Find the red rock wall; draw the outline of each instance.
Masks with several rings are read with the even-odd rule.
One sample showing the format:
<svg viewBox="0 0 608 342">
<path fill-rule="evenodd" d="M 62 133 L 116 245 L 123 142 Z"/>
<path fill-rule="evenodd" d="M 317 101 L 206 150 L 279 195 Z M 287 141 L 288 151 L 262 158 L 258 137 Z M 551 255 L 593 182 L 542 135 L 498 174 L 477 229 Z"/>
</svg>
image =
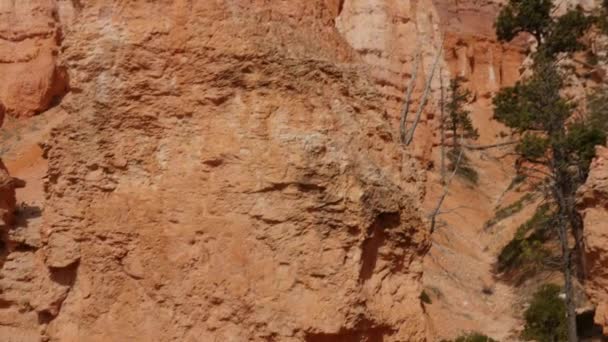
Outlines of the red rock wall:
<svg viewBox="0 0 608 342">
<path fill-rule="evenodd" d="M 45 149 L 49 162 L 41 239 L 14 246 L 1 271 L 0 318 L 0 335 L 23 340 L 45 337 L 53 341 L 166 340 L 373 341 L 424 341 L 429 325 L 420 304 L 422 260 L 430 245 L 422 217 L 441 190 L 437 184 L 439 77 L 464 76 L 476 97 L 471 106 L 475 125 L 481 129 L 479 144 L 493 143 L 504 127 L 491 120 L 491 94 L 518 79 L 525 41 L 503 46 L 495 41 L 492 26 L 500 1 L 319 0 L 295 2 L 247 0 L 227 1 L 184 0 L 5 1 L 0 1 L 0 15 L 8 18 L 0 32 L 0 76 L 11 80 L 0 84 L 0 98 L 11 115 L 28 116 L 46 109 L 65 93 L 69 78 L 71 93 L 61 102 L 68 121 L 53 131 Z M 450 296 L 427 310 L 436 336 L 452 337 L 464 329 L 491 331 L 502 337 L 514 326 L 509 316 L 498 329 L 491 322 L 511 303 L 499 295 L 488 301 L 478 294 L 491 264 L 451 276 L 440 267 L 461 268 L 471 252 L 483 244 L 476 228 L 492 215 L 498 199 L 512 179 L 511 160 L 496 161 L 500 151 L 471 156 L 483 166 L 480 190 L 459 186 L 447 203 L 451 209 L 467 202 L 477 210 L 445 219 L 471 242 L 444 242 L 452 253 L 443 264 L 430 264 L 424 276 Z M 413 146 L 407 149 L 398 144 L 397 127 L 404 94 L 416 54 L 423 57 L 411 108 L 416 108 L 439 46 L 444 51 Z"/>
<path fill-rule="evenodd" d="M 0 277 L 2 287 L 0 317 L 0 334 L 19 340 L 45 338 L 54 341 L 245 341 L 424 341 L 426 320 L 420 304 L 422 257 L 428 248 L 428 235 L 412 191 L 419 187 L 419 173 L 398 142 L 384 111 L 383 96 L 377 90 L 364 64 L 335 28 L 335 17 L 340 11 L 340 1 L 158 1 L 89 1 L 63 10 L 74 22 L 65 27 L 61 58 L 69 73 L 71 92 L 61 103 L 69 118 L 52 132 L 44 151 L 49 161 L 41 241 L 11 252 Z"/>
<path fill-rule="evenodd" d="M 60 10 L 55 0 L 35 0 L 21 1 L 1 0 L 0 5 L 0 103 L 3 103 L 9 115 L 16 116 L 30 116 L 48 109 L 52 105 L 57 103 L 67 90 L 67 80 L 65 71 L 57 67 L 57 58 L 62 37 L 59 14 Z"/>
</svg>

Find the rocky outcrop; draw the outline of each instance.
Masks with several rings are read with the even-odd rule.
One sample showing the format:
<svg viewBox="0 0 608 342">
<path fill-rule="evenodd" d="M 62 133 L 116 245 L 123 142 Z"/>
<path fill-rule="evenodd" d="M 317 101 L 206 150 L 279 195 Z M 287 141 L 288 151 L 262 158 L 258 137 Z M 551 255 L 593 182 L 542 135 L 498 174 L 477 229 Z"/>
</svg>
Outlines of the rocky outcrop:
<svg viewBox="0 0 608 342">
<path fill-rule="evenodd" d="M 13 223 L 16 204 L 15 190 L 20 182 L 9 175 L 8 171 L 3 163 L 0 159 L 0 227 L 5 229 Z"/>
<path fill-rule="evenodd" d="M 608 334 L 608 228 L 608 148 L 597 147 L 597 156 L 591 166 L 591 170 L 586 183 L 579 191 L 579 211 L 583 216 L 584 221 L 585 251 L 587 262 L 587 273 L 589 277 L 585 284 L 590 300 L 596 304 L 595 319 L 596 324 L 604 327 L 604 334 Z"/>
<path fill-rule="evenodd" d="M 67 90 L 67 78 L 64 70 L 57 67 L 57 59 L 62 33 L 60 22 L 60 4 L 68 1 L 43 0 L 15 1 L 3 0 L 0 4 L 0 102 L 4 104 L 9 115 L 18 116 L 30 116 L 45 110 L 50 106 L 57 103 Z"/>
<path fill-rule="evenodd" d="M 491 278 L 492 255 L 487 250 L 501 243 L 479 231 L 494 210 L 511 180 L 510 160 L 500 151 L 471 154 L 472 161 L 483 166 L 478 190 L 458 183 L 446 202 L 447 214 L 440 219 L 447 228 L 438 233 L 425 271 L 427 288 L 440 294 L 423 310 L 420 304 L 422 260 L 430 245 L 422 217 L 429 212 L 442 188 L 438 186 L 438 110 L 440 86 L 457 74 L 466 78 L 466 86 L 474 92 L 473 118 L 482 135 L 479 144 L 495 142 L 503 127 L 491 121 L 491 94 L 517 79 L 523 44 L 501 45 L 494 40 L 492 26 L 499 0 L 442 1 L 418 0 L 210 1 L 206 0 L 114 1 L 33 0 L 0 2 L 6 18 L 23 18 L 19 25 L 6 25 L 3 37 L 14 37 L 5 67 L 14 84 L 0 86 L 0 97 L 11 115 L 28 116 L 45 109 L 64 95 L 69 71 L 70 91 L 54 114 L 67 112 L 65 121 L 42 144 L 48 161 L 42 229 L 32 223 L 11 232 L 7 256 L 0 274 L 0 335 L 14 340 L 89 341 L 139 340 L 152 341 L 422 341 L 432 325 L 430 340 L 454 337 L 464 330 L 480 330 L 506 342 L 513 325 L 513 297 Z M 398 124 L 404 93 L 417 55 L 422 56 L 411 108 L 416 108 L 439 48 L 444 51 L 413 144 L 406 149 L 398 144 Z M 474 208 L 453 212 L 464 203 Z"/>
<path fill-rule="evenodd" d="M 500 44 L 495 37 L 494 23 L 499 10 L 500 1 L 494 0 L 472 0 L 467 2 L 455 1 L 437 1 L 436 6 L 445 34 L 445 58 L 453 77 L 458 75 L 468 81 L 468 86 L 474 93 L 476 97 L 476 102 L 481 102 L 489 99 L 502 87 L 514 84 L 518 80 L 520 75 L 519 70 L 523 60 L 526 42 L 523 37 L 509 44 Z"/>
<path fill-rule="evenodd" d="M 3 236 L 6 234 L 6 230 L 11 227 L 14 222 L 14 214 L 17 202 L 16 199 L 15 189 L 23 187 L 26 184 L 21 180 L 10 176 L 10 175 L 3 161 L 0 158 L 0 235 Z M 1 102 L 0 103 L 0 128 L 3 124 L 4 120 L 5 110 Z M 0 254 L 4 254 L 4 241 L 2 238 L 0 248 Z"/>
<path fill-rule="evenodd" d="M 420 303 L 422 258 L 428 248 L 428 237 L 415 196 L 421 175 L 401 146 L 383 108 L 383 96 L 370 80 L 368 68 L 334 27 L 342 2 L 325 0 L 294 2 L 212 1 L 100 1 L 64 3 L 75 21 L 63 29 L 62 66 L 68 69 L 72 92 L 61 102 L 69 118 L 52 132 L 43 149 L 49 164 L 45 187 L 46 200 L 40 241 L 25 242 L 8 255 L 0 277 L 0 333 L 9 340 L 92 341 L 257 341 L 424 341 L 425 317 Z"/>
</svg>

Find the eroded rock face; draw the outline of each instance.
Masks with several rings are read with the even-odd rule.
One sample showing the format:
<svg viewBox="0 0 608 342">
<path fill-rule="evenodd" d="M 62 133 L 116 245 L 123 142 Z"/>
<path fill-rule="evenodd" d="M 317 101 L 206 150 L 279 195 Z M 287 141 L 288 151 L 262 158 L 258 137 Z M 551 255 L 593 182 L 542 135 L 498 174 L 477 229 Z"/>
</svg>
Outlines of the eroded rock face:
<svg viewBox="0 0 608 342">
<path fill-rule="evenodd" d="M 275 2 L 260 4 L 253 1 L 89 1 L 75 10 L 75 21 L 65 32 L 63 63 L 69 70 L 73 92 L 62 103 L 71 118 L 52 132 L 45 150 L 49 164 L 41 248 L 30 255 L 28 270 L 45 269 L 36 274 L 35 288 L 23 288 L 24 301 L 13 336 L 42 334 L 52 341 L 110 341 L 127 340 L 164 341 L 422 341 L 425 337 L 425 320 L 419 298 L 423 255 L 428 248 L 428 234 L 410 192 L 417 187 L 418 172 L 401 148 L 383 110 L 382 99 L 352 49 L 333 26 L 340 3 L 335 1 Z"/>
<path fill-rule="evenodd" d="M 0 225 L 3 230 L 10 226 L 13 222 L 13 217 L 16 205 L 15 186 L 15 181 L 9 174 L 3 162 L 0 159 Z"/>
<path fill-rule="evenodd" d="M 592 163 L 590 173 L 586 183 L 579 191 L 579 208 L 584 220 L 585 249 L 589 278 L 585 283 L 590 300 L 596 304 L 595 323 L 604 327 L 604 334 L 608 334 L 608 269 L 605 265 L 608 265 L 608 148 L 598 146 L 596 159 Z"/>
<path fill-rule="evenodd" d="M 57 66 L 57 56 L 62 34 L 60 27 L 59 16 L 60 10 L 57 4 L 65 1 L 47 0 L 35 0 L 21 1 L 1 0 L 0 5 L 0 101 L 4 104 L 9 115 L 18 116 L 30 116 L 45 110 L 55 103 L 65 94 L 67 87 L 67 81 L 65 72 Z"/>
<path fill-rule="evenodd" d="M 428 323 L 420 304 L 422 258 L 430 245 L 419 207 L 425 194 L 421 164 L 431 170 L 437 154 L 440 83 L 459 73 L 476 95 L 474 118 L 488 141 L 500 130 L 490 123 L 490 93 L 515 80 L 522 53 L 515 46 L 502 46 L 493 39 L 491 23 L 497 9 L 496 1 L 466 1 L 320 0 L 293 2 L 240 0 L 81 1 L 47 0 L 12 4 L 9 9 L 31 23 L 50 17 L 35 56 L 44 56 L 62 42 L 60 69 L 52 52 L 36 92 L 18 91 L 19 96 L 36 93 L 35 100 L 65 82 L 58 70 L 68 69 L 72 92 L 61 102 L 69 120 L 54 131 L 44 147 L 49 164 L 42 232 L 17 230 L 19 238 L 2 269 L 0 288 L 13 289 L 0 295 L 0 334 L 17 340 L 86 341 L 142 340 L 147 341 L 424 341 Z M 472 296 L 434 264 L 427 271 L 433 285 L 444 286 L 449 298 L 427 308 L 434 316 L 435 337 L 452 337 L 469 328 L 478 330 L 494 320 L 483 297 L 473 303 L 477 316 L 454 315 L 471 309 L 460 298 Z M 405 90 L 417 54 L 422 59 L 413 99 L 415 109 L 438 50 L 443 45 L 444 50 L 413 145 L 406 149 L 398 144 L 397 128 Z M 15 115 L 29 115 L 47 106 L 28 106 L 19 109 L 15 102 L 7 107 Z M 503 190 L 492 173 L 484 185 L 489 197 Z M 465 202 L 478 191 L 459 190 Z M 477 277 L 464 274 L 463 282 L 477 284 Z"/>
</svg>

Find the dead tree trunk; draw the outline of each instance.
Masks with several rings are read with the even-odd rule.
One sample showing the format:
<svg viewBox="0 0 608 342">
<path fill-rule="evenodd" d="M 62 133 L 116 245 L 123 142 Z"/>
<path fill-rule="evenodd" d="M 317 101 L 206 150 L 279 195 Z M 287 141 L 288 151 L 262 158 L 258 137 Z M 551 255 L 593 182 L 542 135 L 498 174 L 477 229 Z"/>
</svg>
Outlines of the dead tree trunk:
<svg viewBox="0 0 608 342">
<path fill-rule="evenodd" d="M 571 253 L 568 242 L 568 225 L 565 213 L 560 208 L 560 215 L 558 225 L 558 230 L 562 254 L 562 268 L 564 275 L 564 284 L 567 324 L 568 338 L 568 342 L 578 342 L 576 318 L 576 312 L 574 300 L 574 292 L 572 270 Z"/>
<path fill-rule="evenodd" d="M 587 267 L 585 256 L 585 248 L 583 232 L 584 226 L 582 218 L 575 208 L 574 202 L 572 203 L 570 208 L 571 208 L 569 215 L 569 221 L 572 228 L 573 233 L 575 240 L 575 249 L 577 264 L 577 277 L 580 281 L 584 281 L 586 277 Z"/>
<path fill-rule="evenodd" d="M 440 149 L 441 147 L 440 154 L 440 161 L 441 183 L 445 185 L 445 123 L 445 99 L 443 79 L 442 69 L 441 67 L 439 71 L 440 81 Z"/>
<path fill-rule="evenodd" d="M 430 72 L 425 82 L 425 87 L 424 92 L 417 110 L 415 118 L 411 128 L 408 132 L 405 138 L 405 145 L 409 145 L 412 141 L 423 110 L 426 105 L 430 91 L 433 77 L 436 69 L 439 63 L 443 50 L 443 37 L 442 39 Z"/>
<path fill-rule="evenodd" d="M 463 149 L 461 149 L 459 153 L 458 157 L 454 165 L 454 168 L 448 180 L 444 184 L 443 192 L 439 199 L 435 208 L 431 213 L 430 218 L 431 221 L 430 234 L 433 234 L 435 230 L 437 217 L 440 213 L 443 203 L 449 192 L 449 186 L 456 174 L 462 158 L 463 156 Z"/>
<path fill-rule="evenodd" d="M 573 270 L 571 250 L 569 246 L 569 228 L 573 228 L 570 224 L 570 212 L 574 209 L 572 201 L 568 195 L 572 192 L 571 183 L 571 176 L 563 166 L 566 159 L 566 154 L 559 145 L 555 144 L 552 147 L 553 159 L 551 164 L 552 172 L 554 176 L 552 187 L 553 196 L 557 203 L 558 207 L 557 227 L 562 253 L 562 268 L 564 275 L 564 284 L 567 326 L 568 342 L 578 342 L 576 315 L 576 304 L 574 301 Z"/>
<path fill-rule="evenodd" d="M 482 150 L 499 147 L 518 144 L 521 141 L 509 141 L 507 142 L 499 143 L 488 145 L 475 145 L 461 144 L 461 146 L 467 149 L 472 150 Z"/>
<path fill-rule="evenodd" d="M 409 112 L 409 108 L 411 103 L 411 99 L 415 85 L 418 71 L 419 67 L 420 58 L 421 58 L 419 53 L 417 53 L 415 58 L 414 65 L 410 81 L 408 85 L 404 99 L 404 105 L 401 113 L 400 120 L 400 137 L 401 143 L 405 143 L 406 137 L 406 122 L 407 116 Z"/>
</svg>

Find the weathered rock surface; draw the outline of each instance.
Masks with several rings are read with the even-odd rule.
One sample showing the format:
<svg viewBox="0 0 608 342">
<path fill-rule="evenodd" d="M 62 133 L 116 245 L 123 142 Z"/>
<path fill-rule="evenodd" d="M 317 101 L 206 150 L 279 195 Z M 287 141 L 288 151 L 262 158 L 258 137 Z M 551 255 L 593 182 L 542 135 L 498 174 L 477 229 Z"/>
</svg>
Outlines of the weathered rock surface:
<svg viewBox="0 0 608 342">
<path fill-rule="evenodd" d="M 0 5 L 0 102 L 4 104 L 9 115 L 18 116 L 30 116 L 45 110 L 58 101 L 60 97 L 64 95 L 67 89 L 67 80 L 65 71 L 57 66 L 57 57 L 62 34 L 59 21 L 60 8 L 59 4 L 65 1 L 47 0 L 35 0 L 21 1 L 1 0 Z"/>
<path fill-rule="evenodd" d="M 9 175 L 8 171 L 1 159 L 0 162 L 0 232 L 8 227 L 13 223 L 14 217 L 14 213 L 16 206 L 16 197 L 15 192 L 17 181 Z"/>
<path fill-rule="evenodd" d="M 604 327 L 604 333 L 608 335 L 608 208 L 608 148 L 598 146 L 596 159 L 592 163 L 590 173 L 586 183 L 579 191 L 579 208 L 584 220 L 585 251 L 586 255 L 589 279 L 585 283 L 588 294 L 592 302 L 596 303 L 595 323 Z"/>
<path fill-rule="evenodd" d="M 62 62 L 69 71 L 72 92 L 61 103 L 70 118 L 52 132 L 43 150 L 49 161 L 40 245 L 11 253 L 4 266 L 1 287 L 15 290 L 1 293 L 0 322 L 2 335 L 17 341 L 45 337 L 53 341 L 421 341 L 425 339 L 425 317 L 420 303 L 422 258 L 428 247 L 428 236 L 412 194 L 419 188 L 417 169 L 399 145 L 383 109 L 383 97 L 369 79 L 369 73 L 333 25 L 340 3 L 320 0 L 295 3 L 240 1 L 164 1 L 90 1 L 73 9 L 75 21 L 64 30 Z"/>
<path fill-rule="evenodd" d="M 30 115 L 48 106 L 46 94 L 66 86 L 59 70 L 68 69 L 72 93 L 61 103 L 70 120 L 53 131 L 44 148 L 49 163 L 42 230 L 37 218 L 10 232 L 12 250 L 2 271 L 7 303 L 1 334 L 19 340 L 44 336 L 56 341 L 103 340 L 205 340 L 414 341 L 426 338 L 426 320 L 419 302 L 422 257 L 429 245 L 418 208 L 424 195 L 424 173 L 417 163 L 432 167 L 437 139 L 437 115 L 440 81 L 458 73 L 467 78 L 478 99 L 484 99 L 508 80 L 519 55 L 517 49 L 496 44 L 489 33 L 496 8 L 492 2 L 466 3 L 428 1 L 312 1 L 301 4 L 245 1 L 158 1 L 154 3 L 106 1 L 81 2 L 48 0 L 6 5 L 6 14 L 23 17 L 27 30 L 46 19 L 45 33 L 36 36 L 36 56 L 50 56 L 37 87 L 22 87 L 5 101 L 12 115 Z M 411 160 L 397 143 L 397 129 L 404 91 L 417 54 L 423 59 L 413 99 L 416 106 L 442 40 L 445 50 L 431 88 L 431 96 L 412 147 L 417 161 Z M 439 321 L 452 315 L 454 307 L 433 306 Z M 18 97 L 32 97 L 34 105 L 16 107 Z M 450 336 L 460 331 L 435 325 L 441 336 Z M 59 69 L 55 55 L 59 41 L 63 44 Z M 488 122 L 489 113 L 476 114 L 477 121 Z M 442 271 L 431 265 L 429 278 Z M 477 19 L 460 23 L 453 19 L 458 17 Z M 441 278 L 443 285 L 453 287 L 448 278 Z"/>
<path fill-rule="evenodd" d="M 434 340 L 451 339 L 471 331 L 481 332 L 500 341 L 518 341 L 514 328 L 519 325 L 516 293 L 510 285 L 495 281 L 493 268 L 497 251 L 511 239 L 518 224 L 493 231 L 484 230 L 485 222 L 493 217 L 496 209 L 512 200 L 507 191 L 514 175 L 513 159 L 508 156 L 511 146 L 466 152 L 472 167 L 478 176 L 476 185 L 459 175 L 451 185 L 449 193 L 443 205 L 438 226 L 432 238 L 432 247 L 425 258 L 423 283 L 433 302 L 426 305 Z M 491 96 L 502 87 L 513 84 L 519 77 L 525 42 L 519 41 L 509 44 L 499 44 L 495 37 L 493 23 L 499 9 L 499 1 L 483 0 L 466 1 L 433 1 L 436 23 L 444 33 L 443 84 L 447 88 L 451 78 L 458 76 L 463 77 L 465 87 L 473 93 L 473 101 L 468 106 L 474 126 L 479 129 L 480 137 L 469 144 L 481 146 L 509 140 L 507 129 L 493 119 Z M 440 136 L 439 119 L 440 79 L 437 78 L 433 88 L 433 97 L 427 108 L 426 132 L 420 131 L 415 144 L 427 140 L 430 147 L 422 156 L 432 168 L 429 173 L 423 210 L 428 213 L 432 212 L 444 190 L 440 182 Z"/>
<path fill-rule="evenodd" d="M 24 197 L 36 204 L 27 209 L 39 216 L 10 231 L 6 256 L 0 264 L 0 335 L 11 341 L 202 341 L 420 341 L 454 337 L 464 331 L 479 330 L 505 342 L 511 340 L 517 323 L 512 290 L 491 278 L 494 253 L 511 238 L 514 228 L 488 233 L 481 228 L 503 202 L 514 172 L 504 149 L 471 153 L 472 162 L 481 172 L 477 189 L 460 180 L 455 182 L 431 250 L 423 218 L 443 190 L 438 184 L 438 113 L 441 83 L 459 74 L 476 97 L 470 108 L 482 135 L 477 144 L 494 143 L 505 128 L 491 120 L 491 94 L 519 78 L 523 42 L 503 46 L 494 40 L 492 24 L 501 0 L 433 1 L 356 0 L 268 1 L 241 0 L 77 1 L 58 0 L 0 1 L 0 14 L 8 19 L 0 27 L 0 79 L 11 80 L 0 84 L 0 98 L 10 115 L 27 116 L 44 110 L 65 94 L 68 71 L 71 91 L 51 114 L 66 118 L 42 144 L 49 165 L 40 163 L 41 151 L 32 148 L 32 159 L 42 167 L 28 169 L 35 180 L 44 169 L 47 183 Z M 398 126 L 403 97 L 417 54 L 422 58 L 411 108 L 416 108 L 439 47 L 444 49 L 413 144 L 406 150 L 398 144 Z M 434 301 L 423 309 L 419 299 L 423 282 Z"/>
</svg>

